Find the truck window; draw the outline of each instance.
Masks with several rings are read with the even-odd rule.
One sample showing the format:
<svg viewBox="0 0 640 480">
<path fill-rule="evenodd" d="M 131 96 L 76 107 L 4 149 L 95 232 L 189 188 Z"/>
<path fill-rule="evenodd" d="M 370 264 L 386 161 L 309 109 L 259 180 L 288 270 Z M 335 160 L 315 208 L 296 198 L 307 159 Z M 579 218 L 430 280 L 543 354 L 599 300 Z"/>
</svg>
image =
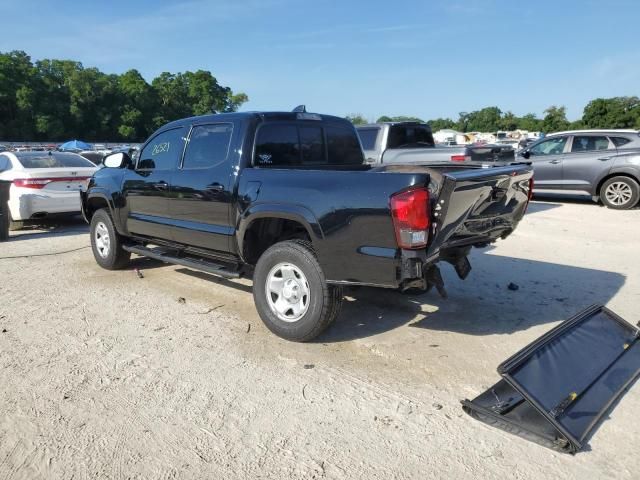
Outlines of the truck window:
<svg viewBox="0 0 640 480">
<path fill-rule="evenodd" d="M 254 161 L 254 165 L 263 167 L 296 166 L 300 167 L 336 165 L 362 165 L 364 161 L 360 143 L 354 129 L 338 126 L 302 125 L 278 123 L 270 123 L 260 127 L 257 134 Z"/>
<path fill-rule="evenodd" d="M 375 146 L 378 135 L 379 129 L 375 128 L 358 128 L 357 131 L 364 150 L 375 150 Z"/>
<path fill-rule="evenodd" d="M 387 149 L 412 148 L 434 147 L 435 145 L 432 133 L 429 127 L 425 125 L 394 125 L 390 127 L 387 145 Z"/>
<path fill-rule="evenodd" d="M 328 159 L 328 163 L 332 165 L 356 165 L 364 163 L 364 158 L 360 143 L 355 133 L 354 129 L 350 129 L 339 127 L 329 126 L 325 128 L 327 140 Z"/>
<path fill-rule="evenodd" d="M 303 165 L 326 164 L 324 139 L 323 132 L 321 127 L 305 127 L 299 127 L 300 139 L 300 147 Z"/>
<path fill-rule="evenodd" d="M 184 128 L 178 128 L 162 132 L 152 139 L 143 149 L 140 153 L 137 168 L 139 170 L 170 170 L 176 168 L 178 161 L 182 154 L 184 146 Z"/>
<path fill-rule="evenodd" d="M 255 164 L 259 166 L 271 166 L 298 165 L 300 161 L 300 150 L 299 145 L 298 130 L 295 125 L 285 125 L 275 123 L 264 125 L 260 128 L 256 139 L 255 158 Z"/>
<path fill-rule="evenodd" d="M 206 168 L 214 166 L 224 162 L 227 158 L 233 128 L 232 124 L 226 123 L 224 124 L 217 124 L 194 126 L 192 130 L 183 161 L 183 169 L 191 169 Z"/>
<path fill-rule="evenodd" d="M 605 150 L 609 148 L 609 141 L 607 137 L 603 136 L 574 136 L 571 151 L 573 153 L 587 152 L 590 151 Z"/>
</svg>

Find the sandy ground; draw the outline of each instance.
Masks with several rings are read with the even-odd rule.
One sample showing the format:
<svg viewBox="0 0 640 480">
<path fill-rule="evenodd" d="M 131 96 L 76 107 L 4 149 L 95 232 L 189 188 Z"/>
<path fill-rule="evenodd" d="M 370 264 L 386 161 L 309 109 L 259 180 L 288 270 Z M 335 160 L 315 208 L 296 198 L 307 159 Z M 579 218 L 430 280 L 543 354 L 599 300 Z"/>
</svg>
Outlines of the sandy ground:
<svg viewBox="0 0 640 480">
<path fill-rule="evenodd" d="M 229 281 L 144 259 L 136 259 L 129 271 L 111 272 L 99 269 L 87 248 L 59 255 L 0 260 L 0 478 L 108 478 L 275 478 L 399 479 L 410 478 L 638 478 L 640 437 L 640 387 L 632 388 L 598 429 L 585 451 L 575 456 L 559 454 L 474 421 L 460 410 L 460 399 L 473 397 L 498 380 L 496 365 L 559 322 L 593 302 L 602 302 L 634 324 L 640 319 L 639 209 L 619 213 L 585 202 L 536 201 L 514 235 L 490 248 L 473 252 L 473 272 L 465 282 L 458 280 L 450 267 L 443 267 L 450 296 L 445 302 L 433 294 L 411 297 L 388 291 L 361 289 L 350 293 L 340 319 L 317 343 L 295 344 L 278 339 L 264 328 L 254 310 L 249 281 Z M 86 226 L 79 222 L 48 230 L 26 231 L 0 246 L 0 257 L 63 251 L 89 244 Z M 517 292 L 506 289 L 510 281 L 519 285 Z M 145 278 L 139 279 L 132 267 L 141 268 Z"/>
</svg>

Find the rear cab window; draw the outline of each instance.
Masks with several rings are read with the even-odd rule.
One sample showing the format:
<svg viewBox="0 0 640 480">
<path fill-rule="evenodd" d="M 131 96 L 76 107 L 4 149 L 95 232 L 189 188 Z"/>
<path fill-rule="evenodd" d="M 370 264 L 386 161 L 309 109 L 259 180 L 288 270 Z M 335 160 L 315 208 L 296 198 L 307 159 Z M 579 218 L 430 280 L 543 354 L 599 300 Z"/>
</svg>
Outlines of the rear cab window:
<svg viewBox="0 0 640 480">
<path fill-rule="evenodd" d="M 359 139 L 353 127 L 342 126 L 338 124 L 306 122 L 269 122 L 260 126 L 256 134 L 254 158 L 253 164 L 257 167 L 285 168 L 304 168 L 364 165 L 364 158 Z"/>
<path fill-rule="evenodd" d="M 378 128 L 358 128 L 357 132 L 360 138 L 361 143 L 364 150 L 375 150 L 376 143 L 380 129 Z"/>
<path fill-rule="evenodd" d="M 91 167 L 95 168 L 95 164 L 79 155 L 67 153 L 58 153 L 52 152 L 50 153 L 45 153 L 16 155 L 19 162 L 25 169 L 68 168 L 86 168 Z"/>
<path fill-rule="evenodd" d="M 392 125 L 389 130 L 389 134 L 387 142 L 387 149 L 393 149 L 416 148 L 434 147 L 435 145 L 434 139 L 430 127 L 426 125 L 415 124 L 417 125 Z"/>
</svg>

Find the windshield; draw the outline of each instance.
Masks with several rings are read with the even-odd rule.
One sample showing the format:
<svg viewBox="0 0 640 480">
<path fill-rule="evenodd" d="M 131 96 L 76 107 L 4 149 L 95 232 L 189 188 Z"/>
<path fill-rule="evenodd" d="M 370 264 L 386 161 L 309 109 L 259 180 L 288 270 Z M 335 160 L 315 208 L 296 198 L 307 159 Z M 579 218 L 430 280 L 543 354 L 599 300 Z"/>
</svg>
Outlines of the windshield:
<svg viewBox="0 0 640 480">
<path fill-rule="evenodd" d="M 73 168 L 79 168 L 96 167 L 93 163 L 79 155 L 67 153 L 52 153 L 40 154 L 29 154 L 17 155 L 17 157 L 22 166 L 27 169 L 48 168 L 62 168 L 66 167 Z"/>
</svg>

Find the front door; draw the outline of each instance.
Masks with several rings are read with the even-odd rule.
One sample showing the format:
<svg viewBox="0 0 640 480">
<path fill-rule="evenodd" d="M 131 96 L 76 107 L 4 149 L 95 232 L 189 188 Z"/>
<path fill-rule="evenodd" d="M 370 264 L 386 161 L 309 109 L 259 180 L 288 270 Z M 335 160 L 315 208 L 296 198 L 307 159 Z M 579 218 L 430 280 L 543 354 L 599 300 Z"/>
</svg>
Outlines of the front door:
<svg viewBox="0 0 640 480">
<path fill-rule="evenodd" d="M 172 231 L 169 218 L 169 211 L 168 196 L 170 192 L 171 180 L 182 154 L 184 147 L 185 128 L 181 127 L 162 132 L 155 136 L 142 148 L 134 170 L 125 170 L 122 192 L 126 203 L 125 211 L 127 215 L 126 222 L 127 228 L 130 233 L 149 237 L 172 240 Z"/>
<path fill-rule="evenodd" d="M 227 253 L 230 251 L 230 241 L 235 229 L 230 222 L 231 187 L 233 171 L 230 156 L 238 153 L 230 152 L 230 146 L 233 129 L 233 123 L 216 123 L 193 126 L 186 147 L 182 164 L 172 178 L 171 193 L 169 197 L 171 221 L 174 226 L 174 240 L 184 244 Z"/>
<path fill-rule="evenodd" d="M 562 188 L 564 152 L 567 141 L 567 136 L 558 136 L 549 138 L 533 145 L 528 151 L 530 155 L 529 160 L 533 163 L 534 173 L 534 184 L 536 190 L 544 190 L 548 189 L 555 190 Z"/>
</svg>

